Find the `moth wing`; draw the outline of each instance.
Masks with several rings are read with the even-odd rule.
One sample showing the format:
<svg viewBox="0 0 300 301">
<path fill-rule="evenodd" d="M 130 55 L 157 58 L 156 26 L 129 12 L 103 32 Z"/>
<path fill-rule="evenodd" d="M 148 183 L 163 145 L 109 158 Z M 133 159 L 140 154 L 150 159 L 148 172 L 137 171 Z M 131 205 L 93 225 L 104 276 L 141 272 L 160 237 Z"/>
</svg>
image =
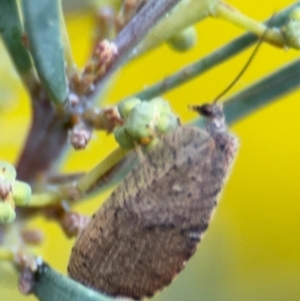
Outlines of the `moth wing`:
<svg viewBox="0 0 300 301">
<path fill-rule="evenodd" d="M 207 228 L 227 171 L 224 167 L 228 163 L 225 155 L 216 147 L 214 139 L 205 132 L 197 129 L 185 127 L 165 137 L 161 143 L 151 152 L 144 159 L 122 183 L 99 210 L 80 237 L 73 248 L 69 268 L 69 273 L 71 277 L 88 286 L 114 296 L 123 296 L 139 299 L 146 296 L 150 296 L 170 283 L 176 274 L 182 270 L 186 262 L 195 251 L 203 233 Z"/>
</svg>

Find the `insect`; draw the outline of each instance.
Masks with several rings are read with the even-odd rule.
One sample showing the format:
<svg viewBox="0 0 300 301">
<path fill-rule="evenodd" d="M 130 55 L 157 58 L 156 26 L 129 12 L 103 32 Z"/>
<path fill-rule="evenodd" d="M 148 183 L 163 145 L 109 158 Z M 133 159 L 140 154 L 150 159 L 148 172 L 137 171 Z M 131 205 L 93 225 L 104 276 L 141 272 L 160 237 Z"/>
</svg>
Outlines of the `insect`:
<svg viewBox="0 0 300 301">
<path fill-rule="evenodd" d="M 237 139 L 227 131 L 221 106 L 217 104 L 212 104 L 195 108 L 210 119 L 206 131 L 188 126 L 180 127 L 168 134 L 147 154 L 142 162 L 135 167 L 93 217 L 76 242 L 73 248 L 68 268 L 69 275 L 74 279 L 92 288 L 114 296 L 130 297 L 136 299 L 152 296 L 156 291 L 160 290 L 170 283 L 176 274 L 184 268 L 186 262 L 194 253 L 196 248 L 208 226 L 217 201 L 217 197 L 228 174 L 238 146 Z"/>
<path fill-rule="evenodd" d="M 238 81 L 249 65 L 262 42 L 266 31 L 245 65 L 232 83 L 211 103 L 192 108 L 209 119 L 205 130 L 189 126 L 181 126 L 164 136 L 161 140 L 130 173 L 94 215 L 87 226 L 78 238 L 72 250 L 68 268 L 70 277 L 91 288 L 113 296 L 140 299 L 153 296 L 156 292 L 166 287 L 184 267 L 189 258 L 195 253 L 197 246 L 208 227 L 217 203 L 217 198 L 230 171 L 238 146 L 237 138 L 228 132 L 222 108 L 216 101 L 223 95 Z"/>
<path fill-rule="evenodd" d="M 192 108 L 209 119 L 205 130 L 189 126 L 182 126 L 164 136 L 155 148 L 145 155 L 143 162 L 137 165 L 93 216 L 90 222 L 78 238 L 72 250 L 68 268 L 70 277 L 91 288 L 113 296 L 140 299 L 153 296 L 156 292 L 166 287 L 184 267 L 189 258 L 195 253 L 197 247 L 209 225 L 213 212 L 217 204 L 217 198 L 228 175 L 238 147 L 237 139 L 227 131 L 222 105 L 216 103 L 241 77 L 254 57 L 266 34 L 266 30 L 244 67 L 233 81 L 212 103 Z"/>
</svg>

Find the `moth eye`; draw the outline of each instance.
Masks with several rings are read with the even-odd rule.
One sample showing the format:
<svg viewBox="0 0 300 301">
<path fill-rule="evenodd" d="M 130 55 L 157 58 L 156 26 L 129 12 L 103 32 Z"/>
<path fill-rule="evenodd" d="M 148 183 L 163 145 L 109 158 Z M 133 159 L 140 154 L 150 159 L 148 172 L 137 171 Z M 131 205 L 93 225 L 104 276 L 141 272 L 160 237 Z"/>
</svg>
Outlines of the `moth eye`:
<svg viewBox="0 0 300 301">
<path fill-rule="evenodd" d="M 200 106 L 192 106 L 191 108 L 196 111 L 201 115 L 208 118 L 213 118 L 215 114 L 214 115 L 213 104 L 204 104 Z"/>
</svg>

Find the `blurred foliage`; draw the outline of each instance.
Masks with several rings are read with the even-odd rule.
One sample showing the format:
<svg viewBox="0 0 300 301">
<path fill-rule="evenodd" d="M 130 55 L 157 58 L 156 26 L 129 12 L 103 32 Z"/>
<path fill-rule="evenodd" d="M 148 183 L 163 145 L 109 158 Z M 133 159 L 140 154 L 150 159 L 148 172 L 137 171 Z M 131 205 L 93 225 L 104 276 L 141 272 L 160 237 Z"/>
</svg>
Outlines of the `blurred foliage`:
<svg viewBox="0 0 300 301">
<path fill-rule="evenodd" d="M 299 90 L 235 124 L 231 129 L 240 139 L 241 147 L 233 170 L 210 228 L 196 255 L 191 259 L 186 268 L 174 282 L 154 299 L 158 301 L 177 300 L 202 301 L 269 300 L 275 301 L 288 300 L 299 300 L 300 290 L 300 246 L 299 242 L 300 230 L 300 192 L 298 183 L 300 176 L 300 142 L 298 138 L 300 97 Z M 173 52 L 168 46 L 164 45 L 126 66 L 115 79 L 114 88 L 109 92 L 106 103 L 112 103 L 170 74 L 186 64 L 204 55 L 244 31 L 224 21 L 210 18 L 198 25 L 199 43 L 186 54 Z M 0 77 L 0 123 L 1 133 L 0 158 L 15 163 L 24 142 L 30 119 L 29 101 L 5 51 L 1 46 L 0 55 L 1 62 Z M 166 94 L 165 98 L 169 100 L 173 109 L 184 123 L 196 116 L 187 110 L 187 104 L 202 103 L 214 98 L 237 74 L 249 56 L 251 49 L 180 88 Z M 29 222 L 32 226 L 42 229 L 47 236 L 41 248 L 35 249 L 56 269 L 65 274 L 69 255 L 73 241 L 67 239 L 56 224 L 39 217 Z M 79 66 L 83 66 L 90 54 L 93 39 L 94 20 L 90 10 L 77 10 L 67 14 L 67 24 L 75 60 Z M 116 147 L 113 136 L 95 132 L 92 141 L 84 152 L 69 151 L 62 162 L 61 172 L 69 172 L 90 169 Z M 279 66 L 299 56 L 299 52 L 292 50 L 287 51 L 264 44 L 247 72 L 234 88 L 231 93 L 241 89 Z M 230 0 L 229 2 L 257 20 L 262 20 L 291 2 L 286 0 L 275 0 L 271 2 Z M 8 264 L 1 264 L 0 273 L 0 300 L 37 300 L 33 297 L 24 297 L 19 294 L 16 287 L 17 276 Z M 79 212 L 91 214 L 110 193 L 107 192 L 75 207 Z M 14 237 L 10 237 L 12 247 Z"/>
</svg>

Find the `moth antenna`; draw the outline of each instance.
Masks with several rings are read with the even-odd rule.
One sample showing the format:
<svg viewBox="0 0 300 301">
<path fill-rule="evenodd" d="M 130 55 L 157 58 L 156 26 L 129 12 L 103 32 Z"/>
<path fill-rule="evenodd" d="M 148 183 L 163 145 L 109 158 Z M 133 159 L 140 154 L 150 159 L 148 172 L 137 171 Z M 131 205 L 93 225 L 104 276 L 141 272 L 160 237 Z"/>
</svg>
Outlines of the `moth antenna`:
<svg viewBox="0 0 300 301">
<path fill-rule="evenodd" d="M 215 106 L 220 98 L 222 97 L 232 88 L 245 72 L 249 66 L 255 56 L 261 45 L 270 27 L 267 27 L 261 36 L 258 43 L 257 44 L 251 55 L 242 69 L 236 77 L 228 86 L 228 87 L 215 98 L 212 103 L 207 103 L 200 105 L 192 105 L 188 107 L 193 110 L 198 112 L 201 115 L 211 119 L 215 119 L 218 115 L 222 117 L 223 119 L 222 109 L 218 108 Z M 274 14 L 270 19 L 270 25 L 274 16 Z"/>
<path fill-rule="evenodd" d="M 242 76 L 245 72 L 249 66 L 255 56 L 261 45 L 269 29 L 269 27 L 267 27 L 262 35 L 259 40 L 259 41 L 256 46 L 251 55 L 242 69 L 236 77 L 228 86 L 225 90 L 224 90 L 214 99 L 213 104 L 216 104 L 218 100 L 226 94 L 236 83 Z M 271 18 L 271 21 L 274 16 L 274 14 Z"/>
</svg>

